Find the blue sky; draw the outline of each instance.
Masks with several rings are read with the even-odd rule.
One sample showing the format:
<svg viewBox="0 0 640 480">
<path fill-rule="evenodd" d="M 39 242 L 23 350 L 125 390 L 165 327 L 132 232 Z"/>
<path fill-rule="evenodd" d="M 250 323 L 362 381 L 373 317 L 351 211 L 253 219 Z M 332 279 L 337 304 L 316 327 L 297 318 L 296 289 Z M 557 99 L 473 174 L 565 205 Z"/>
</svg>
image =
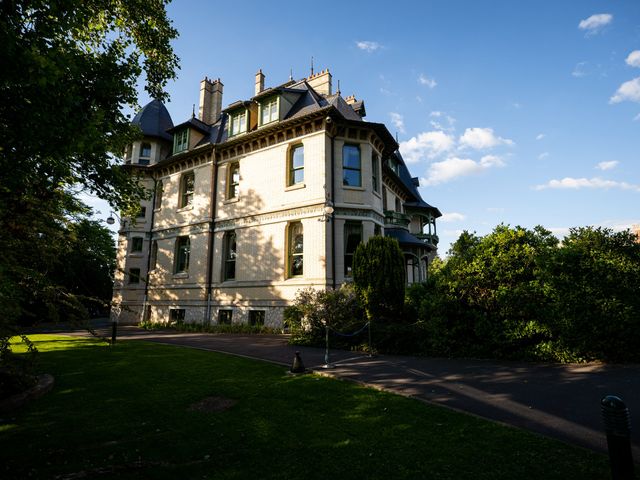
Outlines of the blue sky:
<svg viewBox="0 0 640 480">
<path fill-rule="evenodd" d="M 329 68 L 344 95 L 354 94 L 365 101 L 368 121 L 383 122 L 400 139 L 402 152 L 413 175 L 421 178 L 423 198 L 444 213 L 438 224 L 442 256 L 463 229 L 485 234 L 501 222 L 529 227 L 540 224 L 561 236 L 571 226 L 601 225 L 619 229 L 640 223 L 640 4 L 637 0 L 599 1 L 433 1 L 285 3 L 175 0 L 167 9 L 181 35 L 173 45 L 182 62 L 179 78 L 168 86 L 172 101 L 167 105 L 175 124 L 188 118 L 198 101 L 199 81 L 205 76 L 221 79 L 224 85 L 223 105 L 252 96 L 256 70 L 263 69 L 268 87 L 287 81 L 291 69 L 296 80 L 309 74 L 311 56 L 317 70 Z M 141 105 L 149 99 L 141 93 Z"/>
</svg>

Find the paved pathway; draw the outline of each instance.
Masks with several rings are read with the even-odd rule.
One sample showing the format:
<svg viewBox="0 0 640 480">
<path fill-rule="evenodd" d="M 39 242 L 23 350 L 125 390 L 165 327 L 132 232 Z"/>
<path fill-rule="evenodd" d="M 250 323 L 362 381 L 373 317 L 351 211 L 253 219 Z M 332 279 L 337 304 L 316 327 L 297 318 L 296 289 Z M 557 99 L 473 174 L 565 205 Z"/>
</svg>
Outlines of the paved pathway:
<svg viewBox="0 0 640 480">
<path fill-rule="evenodd" d="M 341 378 L 352 380 L 530 430 L 598 451 L 606 452 L 606 438 L 603 431 L 600 409 L 600 399 L 607 394 L 619 395 L 627 404 L 632 414 L 633 455 L 636 462 L 640 462 L 640 365 L 621 366 L 594 364 L 578 365 L 538 364 L 467 359 L 446 359 L 381 355 L 369 357 L 365 354 L 342 351 L 330 351 L 330 362 L 336 366 L 330 370 L 323 369 L 325 349 L 289 346 L 284 335 L 242 335 L 163 332 L 148 332 L 135 327 L 120 327 L 118 334 L 119 338 L 136 339 L 230 353 L 269 361 L 290 366 L 296 351 L 300 351 L 306 367 Z"/>
</svg>

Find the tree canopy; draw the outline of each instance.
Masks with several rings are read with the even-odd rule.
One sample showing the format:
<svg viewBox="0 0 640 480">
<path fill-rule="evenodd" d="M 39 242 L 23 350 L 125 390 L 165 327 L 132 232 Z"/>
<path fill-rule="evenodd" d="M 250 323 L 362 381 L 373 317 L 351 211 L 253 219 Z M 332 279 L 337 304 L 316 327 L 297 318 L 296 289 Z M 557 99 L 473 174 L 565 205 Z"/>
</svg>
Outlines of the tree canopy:
<svg viewBox="0 0 640 480">
<path fill-rule="evenodd" d="M 87 249 L 79 253 L 78 249 L 96 241 L 106 249 L 105 233 L 85 218 L 89 211 L 74 198 L 74 190 L 90 191 L 121 209 L 136 205 L 145 193 L 137 181 L 121 169 L 118 158 L 126 145 L 141 134 L 125 114 L 125 108 L 137 109 L 137 83 L 143 73 L 146 92 L 153 98 L 166 99 L 165 86 L 176 74 L 179 62 L 170 45 L 177 33 L 166 15 L 166 0 L 7 0 L 0 2 L 0 180 L 0 297 L 0 352 L 6 352 L 6 343 L 21 319 L 49 317 L 68 312 L 65 308 L 86 294 L 74 283 L 78 272 L 88 269 L 96 271 L 109 270 L 109 261 L 100 254 L 96 257 Z M 73 262 L 88 262 L 82 267 L 76 265 L 75 272 L 67 271 Z M 97 286 L 104 298 L 108 286 Z"/>
</svg>

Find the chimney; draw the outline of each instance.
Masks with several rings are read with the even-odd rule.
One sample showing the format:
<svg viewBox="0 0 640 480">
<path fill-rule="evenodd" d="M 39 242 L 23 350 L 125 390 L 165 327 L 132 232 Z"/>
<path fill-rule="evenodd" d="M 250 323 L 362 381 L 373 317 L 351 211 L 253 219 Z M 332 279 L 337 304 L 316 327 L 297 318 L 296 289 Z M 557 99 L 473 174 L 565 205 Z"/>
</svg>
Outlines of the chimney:
<svg viewBox="0 0 640 480">
<path fill-rule="evenodd" d="M 332 87 L 331 82 L 332 76 L 327 68 L 319 73 L 311 74 L 307 79 L 307 83 L 318 93 L 322 95 L 332 95 Z"/>
<path fill-rule="evenodd" d="M 257 95 L 264 90 L 264 86 L 265 76 L 260 69 L 256 74 L 255 77 L 255 94 L 253 95 Z"/>
<path fill-rule="evenodd" d="M 346 98 L 345 100 L 347 104 L 351 105 L 357 102 L 355 95 L 351 95 L 347 97 Z"/>
<path fill-rule="evenodd" d="M 199 113 L 198 118 L 203 122 L 207 124 L 212 124 L 217 121 L 221 113 L 223 85 L 220 81 L 220 79 L 212 80 L 206 77 L 201 81 L 200 88 Z"/>
</svg>

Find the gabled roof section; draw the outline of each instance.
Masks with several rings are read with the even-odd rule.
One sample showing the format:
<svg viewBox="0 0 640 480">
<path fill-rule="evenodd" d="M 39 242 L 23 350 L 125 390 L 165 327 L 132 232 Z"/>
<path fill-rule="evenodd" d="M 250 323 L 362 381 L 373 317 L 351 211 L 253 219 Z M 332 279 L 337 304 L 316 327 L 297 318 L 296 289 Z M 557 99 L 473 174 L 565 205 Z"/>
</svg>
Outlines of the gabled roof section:
<svg viewBox="0 0 640 480">
<path fill-rule="evenodd" d="M 206 135 L 209 133 L 211 127 L 205 123 L 195 117 L 192 117 L 187 121 L 173 127 L 168 130 L 169 133 L 172 133 L 185 127 L 189 127 L 197 130 Z"/>
<path fill-rule="evenodd" d="M 173 137 L 166 131 L 173 127 L 173 123 L 170 114 L 162 102 L 157 99 L 155 99 L 150 102 L 138 112 L 132 121 L 132 124 L 138 125 L 145 136 L 160 138 L 166 140 L 171 141 Z"/>
<path fill-rule="evenodd" d="M 334 94 L 334 95 L 327 97 L 327 101 L 338 110 L 343 117 L 348 120 L 357 121 L 363 121 L 361 116 L 357 114 L 351 106 L 338 94 Z"/>
</svg>

